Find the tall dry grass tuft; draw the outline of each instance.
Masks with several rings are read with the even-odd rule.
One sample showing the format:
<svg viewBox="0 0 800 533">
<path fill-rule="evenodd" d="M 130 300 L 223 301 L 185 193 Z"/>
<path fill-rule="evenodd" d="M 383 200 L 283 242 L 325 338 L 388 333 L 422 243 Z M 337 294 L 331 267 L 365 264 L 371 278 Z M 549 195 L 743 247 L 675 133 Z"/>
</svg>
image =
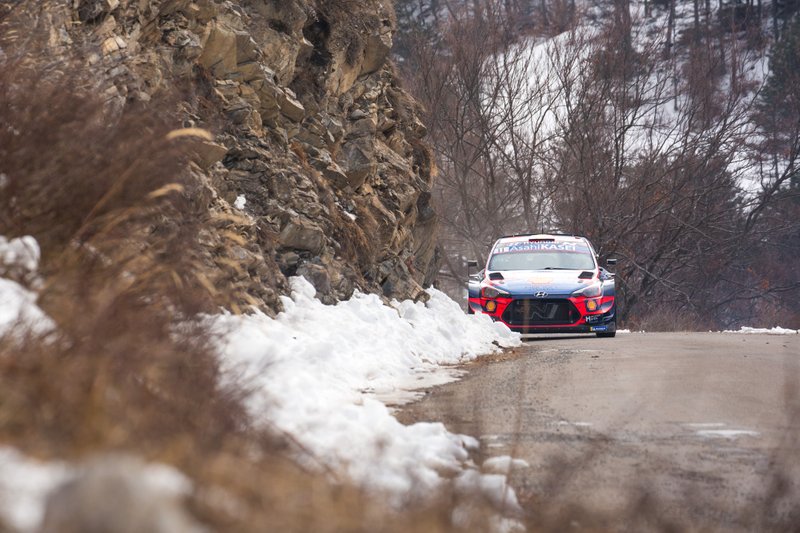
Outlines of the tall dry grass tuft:
<svg viewBox="0 0 800 533">
<path fill-rule="evenodd" d="M 0 64 L 0 233 L 8 237 L 33 234 L 43 250 L 41 270 L 45 281 L 39 303 L 58 325 L 55 333 L 12 344 L 10 339 L 0 340 L 0 438 L 61 455 L 78 454 L 96 449 L 140 447 L 163 450 L 184 440 L 199 448 L 216 448 L 227 435 L 242 431 L 245 421 L 238 392 L 221 387 L 218 368 L 207 337 L 198 326 L 185 321 L 178 331 L 174 324 L 208 308 L 208 294 L 197 280 L 200 254 L 197 235 L 208 208 L 202 190 L 191 169 L 185 136 L 167 136 L 178 123 L 174 97 L 166 96 L 148 108 L 132 105 L 112 114 L 101 97 L 82 88 L 87 74 L 77 59 L 65 61 L 59 70 L 41 71 L 22 60 L 7 56 Z"/>
</svg>

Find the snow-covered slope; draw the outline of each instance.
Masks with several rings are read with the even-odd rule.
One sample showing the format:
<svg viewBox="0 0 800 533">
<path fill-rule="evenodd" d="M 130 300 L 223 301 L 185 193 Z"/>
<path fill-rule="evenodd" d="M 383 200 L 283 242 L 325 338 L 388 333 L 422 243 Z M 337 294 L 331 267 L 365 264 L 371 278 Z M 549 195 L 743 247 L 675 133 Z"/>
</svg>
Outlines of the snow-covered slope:
<svg viewBox="0 0 800 533">
<path fill-rule="evenodd" d="M 433 489 L 441 483 L 441 472 L 453 476 L 469 466 L 468 448 L 478 445 L 474 438 L 449 433 L 441 423 L 399 424 L 380 396 L 452 380 L 453 374 L 441 369 L 520 342 L 505 326 L 491 322 L 486 316 L 466 315 L 457 304 L 435 289 L 428 290 L 432 299 L 426 304 L 403 301 L 386 307 L 376 295 L 359 294 L 334 306 L 326 306 L 314 298 L 314 288 L 302 278 L 292 278 L 292 298 L 284 297 L 284 311 L 274 320 L 262 314 L 244 316 L 222 315 L 210 319 L 222 339 L 223 364 L 229 378 L 253 391 L 248 407 L 256 423 L 285 432 L 300 444 L 299 459 L 310 465 L 319 463 L 371 489 L 385 490 L 399 502 L 419 491 Z"/>
</svg>

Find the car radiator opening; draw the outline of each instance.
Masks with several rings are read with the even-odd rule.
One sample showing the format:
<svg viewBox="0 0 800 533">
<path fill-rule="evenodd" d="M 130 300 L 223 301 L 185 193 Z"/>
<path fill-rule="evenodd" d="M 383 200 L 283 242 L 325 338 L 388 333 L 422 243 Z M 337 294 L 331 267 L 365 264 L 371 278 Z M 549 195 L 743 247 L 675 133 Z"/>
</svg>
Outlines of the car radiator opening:
<svg viewBox="0 0 800 533">
<path fill-rule="evenodd" d="M 512 326 L 527 326 L 559 324 L 572 324 L 580 320 L 580 313 L 569 300 L 557 299 L 518 299 L 511 302 L 502 315 L 502 320 Z"/>
</svg>

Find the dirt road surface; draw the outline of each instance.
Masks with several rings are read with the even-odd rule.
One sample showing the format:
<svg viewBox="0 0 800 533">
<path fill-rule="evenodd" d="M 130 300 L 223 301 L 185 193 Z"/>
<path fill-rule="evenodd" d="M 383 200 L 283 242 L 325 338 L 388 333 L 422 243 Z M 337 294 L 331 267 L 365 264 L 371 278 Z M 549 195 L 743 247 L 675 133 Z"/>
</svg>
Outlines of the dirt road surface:
<svg viewBox="0 0 800 533">
<path fill-rule="evenodd" d="M 629 333 L 608 340 L 591 337 L 547 337 L 527 342 L 523 348 L 467 366 L 468 374 L 461 381 L 430 390 L 423 400 L 405 407 L 399 416 L 402 421 L 441 421 L 452 431 L 478 437 L 482 445 L 476 461 L 505 454 L 526 461 L 511 468 L 510 480 L 532 522 L 559 528 L 634 530 L 799 530 L 800 518 L 800 335 L 753 335 L 710 333 Z"/>
</svg>

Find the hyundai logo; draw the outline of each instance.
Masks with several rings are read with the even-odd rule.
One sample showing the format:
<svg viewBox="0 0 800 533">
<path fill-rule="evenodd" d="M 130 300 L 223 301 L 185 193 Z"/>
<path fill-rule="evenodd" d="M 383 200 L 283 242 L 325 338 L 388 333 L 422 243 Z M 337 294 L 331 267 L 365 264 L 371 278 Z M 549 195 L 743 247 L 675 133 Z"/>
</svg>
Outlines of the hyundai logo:
<svg viewBox="0 0 800 533">
<path fill-rule="evenodd" d="M 535 292 L 535 296 L 539 298 L 543 298 L 547 296 L 548 294 L 548 293 L 541 291 L 536 293 Z"/>
</svg>

